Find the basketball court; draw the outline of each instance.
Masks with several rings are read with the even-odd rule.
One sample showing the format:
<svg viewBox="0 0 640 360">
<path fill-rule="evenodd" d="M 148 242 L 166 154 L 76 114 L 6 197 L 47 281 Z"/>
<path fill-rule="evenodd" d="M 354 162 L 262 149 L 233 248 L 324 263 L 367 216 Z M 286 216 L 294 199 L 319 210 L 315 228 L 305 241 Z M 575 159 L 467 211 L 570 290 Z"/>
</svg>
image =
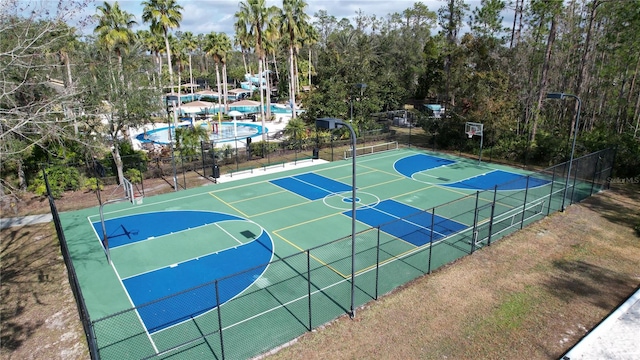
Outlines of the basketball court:
<svg viewBox="0 0 640 360">
<path fill-rule="evenodd" d="M 60 214 L 71 257 L 94 328 L 103 359 L 160 357 L 181 358 L 223 356 L 223 342 L 229 358 L 245 358 L 254 356 L 347 312 L 350 281 L 374 276 L 371 263 L 392 267 L 415 260 L 417 252 L 446 241 L 449 250 L 429 254 L 429 264 L 444 264 L 467 250 L 471 241 L 478 247 L 486 245 L 486 233 L 497 234 L 518 224 L 534 221 L 559 208 L 565 179 L 529 174 L 514 168 L 446 155 L 398 148 L 357 158 L 357 198 L 352 198 L 352 161 L 337 161 L 256 176 L 143 199 L 132 184 L 126 183 L 121 196 L 129 201 L 106 201 L 99 207 Z M 391 289 L 417 276 L 413 271 L 403 270 L 378 280 L 382 289 Z M 358 286 L 357 304 L 366 303 L 374 290 Z M 353 223 L 359 235 L 354 245 L 350 238 Z M 365 234 L 375 228 L 377 238 Z M 352 244 L 357 255 L 352 263 Z M 356 205 L 355 222 L 352 210 L 354 200 Z"/>
</svg>

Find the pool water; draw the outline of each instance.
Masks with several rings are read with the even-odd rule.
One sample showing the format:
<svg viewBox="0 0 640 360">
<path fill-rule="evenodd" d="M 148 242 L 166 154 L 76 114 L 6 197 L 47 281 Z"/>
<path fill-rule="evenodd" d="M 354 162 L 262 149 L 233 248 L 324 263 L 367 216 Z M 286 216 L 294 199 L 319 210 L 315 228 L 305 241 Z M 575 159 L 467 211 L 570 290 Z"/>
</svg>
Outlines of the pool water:
<svg viewBox="0 0 640 360">
<path fill-rule="evenodd" d="M 241 139 L 258 136 L 263 134 L 263 132 L 268 132 L 268 129 L 263 130 L 261 125 L 246 123 L 222 122 L 220 127 L 217 132 L 210 132 L 210 140 L 211 140 L 217 143 L 234 141 L 237 139 Z M 173 126 L 149 130 L 144 133 L 136 135 L 136 139 L 143 143 L 155 143 L 164 145 L 170 143 L 169 138 L 169 130 L 171 131 L 171 135 L 174 136 L 175 132 Z M 217 123 L 212 123 L 204 122 L 197 126 L 201 126 L 208 127 L 210 131 L 212 126 L 217 127 Z M 178 125 L 178 127 L 187 127 L 192 125 L 186 124 Z"/>
</svg>

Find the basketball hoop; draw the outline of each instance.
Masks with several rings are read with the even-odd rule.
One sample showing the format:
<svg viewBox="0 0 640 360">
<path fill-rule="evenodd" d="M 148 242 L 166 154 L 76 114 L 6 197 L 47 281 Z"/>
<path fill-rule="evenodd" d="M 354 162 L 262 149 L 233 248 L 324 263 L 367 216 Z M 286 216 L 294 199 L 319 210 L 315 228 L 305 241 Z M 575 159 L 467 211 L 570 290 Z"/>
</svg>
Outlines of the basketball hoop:
<svg viewBox="0 0 640 360">
<path fill-rule="evenodd" d="M 143 204 L 143 198 L 144 198 L 143 194 L 139 193 L 137 193 L 133 196 L 132 203 L 135 205 L 139 205 Z"/>
<path fill-rule="evenodd" d="M 467 132 L 468 137 L 469 139 L 473 138 L 474 135 L 475 137 L 476 131 L 473 127 L 469 132 Z"/>
</svg>

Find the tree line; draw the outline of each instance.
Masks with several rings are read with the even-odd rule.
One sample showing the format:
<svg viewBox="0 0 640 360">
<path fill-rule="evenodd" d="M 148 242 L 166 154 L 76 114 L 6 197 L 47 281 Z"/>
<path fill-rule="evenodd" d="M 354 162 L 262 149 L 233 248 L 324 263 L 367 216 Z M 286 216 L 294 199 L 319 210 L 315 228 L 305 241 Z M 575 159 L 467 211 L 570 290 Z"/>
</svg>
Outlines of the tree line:
<svg viewBox="0 0 640 360">
<path fill-rule="evenodd" d="M 170 109 L 161 99 L 167 91 L 176 91 L 178 85 L 204 79 L 220 94 L 244 80 L 246 74 L 266 74 L 265 87 L 253 95 L 263 104 L 281 100 L 295 107 L 300 103 L 305 110 L 300 120 L 312 125 L 316 117 L 352 118 L 358 129 L 372 129 L 380 125 L 371 114 L 401 109 L 410 104 L 422 111 L 424 103 L 444 105 L 446 117 L 437 119 L 416 113 L 425 132 L 437 134 L 442 145 L 463 134 L 461 124 L 467 121 L 484 123 L 486 144 L 503 157 L 551 163 L 566 159 L 573 136 L 578 136 L 579 153 L 618 145 L 621 176 L 638 174 L 640 110 L 640 37 L 640 1 L 592 0 L 482 0 L 473 7 L 462 0 L 446 0 L 439 9 L 430 9 L 419 1 L 401 12 L 378 15 L 357 11 L 352 19 L 337 18 L 326 11 L 310 14 L 304 0 L 283 0 L 282 6 L 267 6 L 264 0 L 241 0 L 233 19 L 234 34 L 217 33 L 197 34 L 180 31 L 180 24 L 187 15 L 176 0 L 143 0 L 141 14 L 129 14 L 116 2 L 99 4 L 90 18 L 78 19 L 81 10 L 90 6 L 90 2 L 60 0 L 56 12 L 24 14 L 24 2 L 12 0 L 0 8 L 0 68 L 3 75 L 0 97 L 0 151 L 3 183 L 24 189 L 37 164 L 73 159 L 80 161 L 108 156 L 114 161 L 122 177 L 122 151 L 131 152 L 127 132 L 153 120 L 167 122 Z M 270 117 L 268 106 L 260 106 L 262 122 Z M 563 99 L 549 98 L 550 93 L 571 94 Z M 206 139 L 206 133 L 180 135 Z M 218 97 L 221 106 L 226 106 L 226 97 Z"/>
</svg>

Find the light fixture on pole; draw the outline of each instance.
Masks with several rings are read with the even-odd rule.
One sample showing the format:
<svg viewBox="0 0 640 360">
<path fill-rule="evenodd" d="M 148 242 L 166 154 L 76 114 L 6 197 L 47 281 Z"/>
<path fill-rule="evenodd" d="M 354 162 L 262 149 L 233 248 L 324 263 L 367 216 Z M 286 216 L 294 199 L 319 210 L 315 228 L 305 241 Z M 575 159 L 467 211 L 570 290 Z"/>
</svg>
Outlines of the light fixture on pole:
<svg viewBox="0 0 640 360">
<path fill-rule="evenodd" d="M 351 136 L 352 154 L 352 191 L 351 202 L 352 206 L 351 215 L 352 220 L 351 227 L 351 298 L 350 317 L 355 318 L 355 243 L 356 221 L 356 204 L 357 200 L 356 191 L 356 138 L 354 130 L 351 124 L 340 119 L 334 118 L 320 118 L 316 120 L 316 127 L 327 129 L 334 129 L 340 126 L 345 126 L 349 128 Z"/>
<path fill-rule="evenodd" d="M 561 209 L 563 212 L 565 209 L 565 203 L 570 176 L 571 172 L 575 149 L 577 134 L 579 127 L 580 116 L 581 108 L 581 99 L 577 96 L 572 94 L 552 92 L 551 93 L 547 93 L 546 98 L 549 99 L 558 99 L 562 100 L 566 97 L 571 97 L 576 99 L 578 106 L 576 116 L 575 125 L 573 131 L 574 132 L 573 137 L 571 150 L 569 163 L 567 173 Z"/>
</svg>

